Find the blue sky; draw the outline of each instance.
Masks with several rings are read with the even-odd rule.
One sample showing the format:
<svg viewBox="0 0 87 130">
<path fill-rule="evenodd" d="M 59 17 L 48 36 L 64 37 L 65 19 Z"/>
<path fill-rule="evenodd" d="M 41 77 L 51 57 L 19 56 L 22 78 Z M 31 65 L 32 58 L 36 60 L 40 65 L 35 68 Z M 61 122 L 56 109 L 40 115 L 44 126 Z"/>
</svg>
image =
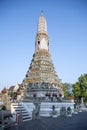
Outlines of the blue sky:
<svg viewBox="0 0 87 130">
<path fill-rule="evenodd" d="M 0 88 L 1 90 L 4 86 L 8 87 L 12 85 L 15 85 L 22 82 L 29 67 L 32 59 L 33 54 L 35 50 L 35 41 L 37 29 L 37 22 L 42 10 L 44 11 L 44 15 L 47 21 L 47 25 L 50 43 L 50 51 L 54 66 L 57 73 L 59 77 L 59 79 L 62 79 L 62 82 L 75 83 L 80 75 L 86 73 L 87 73 L 87 1 L 85 0 L 50 0 L 52 1 L 46 0 L 0 0 Z"/>
</svg>

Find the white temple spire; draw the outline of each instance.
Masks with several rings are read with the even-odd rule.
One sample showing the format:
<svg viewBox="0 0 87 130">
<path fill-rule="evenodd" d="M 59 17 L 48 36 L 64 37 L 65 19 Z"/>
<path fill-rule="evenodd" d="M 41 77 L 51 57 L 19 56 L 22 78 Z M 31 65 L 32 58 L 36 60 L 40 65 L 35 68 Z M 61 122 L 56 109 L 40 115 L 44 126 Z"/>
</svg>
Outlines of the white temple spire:
<svg viewBox="0 0 87 130">
<path fill-rule="evenodd" d="M 41 14 L 39 18 L 38 24 L 37 33 L 46 33 L 47 35 L 47 25 L 46 20 L 44 16 L 42 11 L 41 10 Z"/>
<path fill-rule="evenodd" d="M 36 51 L 43 50 L 49 51 L 49 40 L 47 30 L 47 25 L 45 17 L 44 18 L 43 13 L 42 11 L 38 21 L 37 33 L 36 37 L 35 48 Z"/>
</svg>

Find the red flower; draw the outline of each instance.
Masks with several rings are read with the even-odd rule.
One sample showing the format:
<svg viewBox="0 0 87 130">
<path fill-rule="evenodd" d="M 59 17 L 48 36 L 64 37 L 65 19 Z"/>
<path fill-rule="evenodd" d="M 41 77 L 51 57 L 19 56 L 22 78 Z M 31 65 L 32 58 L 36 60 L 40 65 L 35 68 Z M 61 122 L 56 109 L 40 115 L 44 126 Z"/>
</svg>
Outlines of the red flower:
<svg viewBox="0 0 87 130">
<path fill-rule="evenodd" d="M 46 93 L 45 96 L 48 96 L 48 93 Z"/>
<path fill-rule="evenodd" d="M 49 92 L 48 94 L 49 98 L 51 96 Z"/>
<path fill-rule="evenodd" d="M 7 93 L 7 89 L 5 87 L 2 91 L 3 94 Z"/>
<path fill-rule="evenodd" d="M 45 96 L 49 96 L 50 98 L 50 93 L 46 93 Z"/>
<path fill-rule="evenodd" d="M 60 92 L 59 96 L 62 97 L 62 94 Z"/>
<path fill-rule="evenodd" d="M 53 97 L 57 97 L 57 94 L 55 93 L 52 94 Z"/>
<path fill-rule="evenodd" d="M 21 92 L 19 91 L 17 91 L 17 95 L 21 95 Z"/>
<path fill-rule="evenodd" d="M 36 97 L 38 95 L 35 93 L 34 92 L 33 97 Z"/>
</svg>

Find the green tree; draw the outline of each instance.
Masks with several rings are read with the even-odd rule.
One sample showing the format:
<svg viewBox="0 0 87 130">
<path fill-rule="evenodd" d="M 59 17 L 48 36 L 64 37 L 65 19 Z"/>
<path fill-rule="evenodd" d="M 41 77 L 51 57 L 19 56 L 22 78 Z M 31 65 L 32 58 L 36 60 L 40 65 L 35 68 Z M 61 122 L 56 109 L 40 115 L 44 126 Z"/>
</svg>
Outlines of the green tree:
<svg viewBox="0 0 87 130">
<path fill-rule="evenodd" d="M 73 96 L 72 89 L 72 84 L 68 83 L 64 83 L 63 85 L 64 97 L 67 98 L 69 96 Z"/>
<path fill-rule="evenodd" d="M 6 106 L 4 104 L 1 109 L 2 110 L 6 110 Z"/>
<path fill-rule="evenodd" d="M 73 85 L 73 91 L 75 100 L 76 99 L 80 99 L 81 97 L 81 91 L 80 84 L 81 83 L 77 82 Z"/>
<path fill-rule="evenodd" d="M 73 91 L 75 99 L 77 99 L 81 100 L 81 97 L 83 97 L 86 102 L 87 100 L 87 74 L 83 74 L 85 75 L 81 75 L 78 79 L 78 83 L 77 81 L 74 85 L 73 83 Z"/>
</svg>

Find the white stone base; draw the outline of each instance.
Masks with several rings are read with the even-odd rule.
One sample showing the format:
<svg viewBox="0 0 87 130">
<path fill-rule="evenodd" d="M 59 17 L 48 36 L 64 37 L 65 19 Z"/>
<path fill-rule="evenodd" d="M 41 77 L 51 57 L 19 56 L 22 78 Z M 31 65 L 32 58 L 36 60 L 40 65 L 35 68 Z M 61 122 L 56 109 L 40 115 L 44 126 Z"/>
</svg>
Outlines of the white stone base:
<svg viewBox="0 0 87 130">
<path fill-rule="evenodd" d="M 58 117 L 58 115 L 52 115 L 53 119 L 54 118 Z"/>
<path fill-rule="evenodd" d="M 74 103 L 62 102 L 58 103 L 60 102 L 41 102 L 40 107 L 40 116 L 49 117 L 52 115 L 50 114 L 52 111 L 52 107 L 54 104 L 55 108 L 56 112 L 57 110 L 57 115 L 53 115 L 54 117 L 58 117 L 56 116 L 60 115 L 60 108 L 62 107 L 66 107 L 66 110 L 69 106 L 73 112 L 74 108 Z M 17 107 L 14 106 L 18 103 L 11 104 L 11 111 L 12 113 L 16 111 L 16 109 L 19 109 L 20 112 L 20 104 L 22 108 L 23 107 L 25 110 L 29 115 L 29 117 L 32 117 L 32 112 L 35 106 L 34 106 L 33 102 L 20 102 L 17 106 Z"/>
<path fill-rule="evenodd" d="M 71 117 L 72 117 L 72 114 L 70 114 L 66 116 Z"/>
</svg>

